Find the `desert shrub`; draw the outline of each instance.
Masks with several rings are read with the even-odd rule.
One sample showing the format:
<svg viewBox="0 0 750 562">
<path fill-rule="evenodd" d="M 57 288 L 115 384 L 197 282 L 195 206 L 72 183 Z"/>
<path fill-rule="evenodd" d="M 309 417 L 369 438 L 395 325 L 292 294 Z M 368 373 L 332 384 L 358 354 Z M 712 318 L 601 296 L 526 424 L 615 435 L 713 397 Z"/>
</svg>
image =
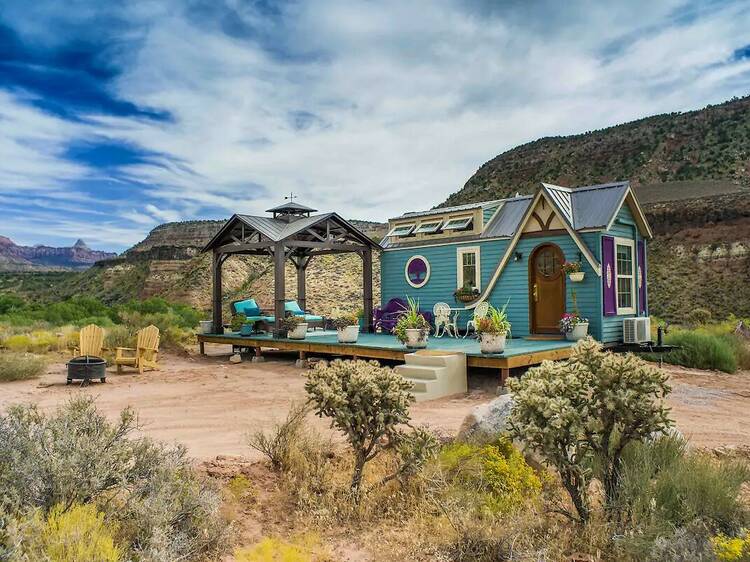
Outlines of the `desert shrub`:
<svg viewBox="0 0 750 562">
<path fill-rule="evenodd" d="M 11 351 L 20 352 L 25 352 L 29 351 L 32 345 L 32 339 L 30 335 L 24 334 L 16 334 L 6 337 L 3 341 L 3 346 Z"/>
<path fill-rule="evenodd" d="M 135 344 L 135 333 L 129 327 L 122 325 L 115 325 L 105 330 L 104 345 L 108 349 L 113 350 L 118 347 L 133 347 Z"/>
<path fill-rule="evenodd" d="M 744 370 L 750 370 L 750 343 L 743 337 L 731 333 L 727 333 L 719 336 L 732 350 L 737 363 L 737 368 Z"/>
<path fill-rule="evenodd" d="M 227 490 L 235 500 L 241 500 L 246 497 L 253 494 L 254 489 L 252 483 L 249 478 L 242 473 L 231 478 L 227 485 Z"/>
<path fill-rule="evenodd" d="M 704 528 L 693 526 L 689 528 L 678 528 L 670 535 L 661 536 L 656 539 L 648 552 L 637 553 L 637 560 L 649 560 L 661 562 L 713 562 L 717 559 L 713 548 Z"/>
<path fill-rule="evenodd" d="M 732 344 L 728 343 L 725 337 L 693 331 L 677 330 L 665 336 L 665 343 L 678 346 L 679 348 L 663 355 L 663 360 L 668 363 L 699 369 L 713 369 L 733 373 L 737 370 L 737 360 Z"/>
<path fill-rule="evenodd" d="M 305 436 L 305 419 L 311 409 L 305 404 L 292 404 L 284 422 L 275 425 L 270 431 L 259 430 L 251 433 L 247 439 L 249 446 L 267 457 L 274 469 L 279 470 L 287 470 L 290 466 L 290 460 L 300 442 Z"/>
<path fill-rule="evenodd" d="M 38 510 L 28 519 L 17 524 L 17 529 L 21 531 L 17 539 L 15 559 L 22 560 L 50 560 L 56 562 L 119 562 L 123 554 L 113 538 L 118 526 L 104 522 L 104 514 L 97 511 L 96 506 L 75 504 L 67 508 L 62 505 L 55 505 L 44 519 Z"/>
<path fill-rule="evenodd" d="M 186 345 L 194 341 L 194 335 L 193 331 L 182 326 L 180 318 L 172 312 L 162 313 L 150 313 L 146 314 L 138 312 L 124 311 L 120 313 L 122 324 L 134 333 L 140 329 L 150 325 L 155 325 L 160 330 L 160 346 L 182 349 Z"/>
<path fill-rule="evenodd" d="M 46 366 L 45 358 L 27 353 L 7 352 L 0 353 L 0 381 L 5 382 L 10 381 L 31 379 L 39 376 L 44 373 Z"/>
<path fill-rule="evenodd" d="M 678 435 L 666 435 L 647 442 L 631 444 L 625 451 L 621 468 L 621 485 L 618 494 L 619 508 L 623 518 L 629 525 L 642 529 L 653 528 L 662 531 L 672 528 L 680 528 L 697 521 L 702 523 L 712 532 L 737 532 L 748 520 L 748 513 L 739 497 L 742 485 L 750 479 L 750 470 L 744 463 L 730 460 L 718 460 L 703 454 L 689 451 L 685 439 Z"/>
<path fill-rule="evenodd" d="M 235 553 L 235 561 L 240 562 L 326 562 L 335 560 L 322 545 L 320 539 L 314 535 L 308 534 L 289 541 L 278 538 L 266 537 L 250 548 L 238 549 Z"/>
<path fill-rule="evenodd" d="M 117 422 L 111 424 L 90 399 L 75 399 L 48 416 L 33 406 L 12 406 L 0 420 L 0 512 L 18 516 L 32 509 L 40 509 L 45 515 L 58 505 L 66 511 L 75 505 L 97 504 L 105 514 L 105 518 L 118 524 L 121 544 L 142 561 L 173 560 L 196 560 L 221 550 L 225 528 L 219 513 L 220 497 L 217 491 L 195 473 L 182 447 L 170 447 L 134 435 L 137 430 L 136 417 L 130 409 L 124 410 Z"/>
<path fill-rule="evenodd" d="M 0 297 L 0 315 L 4 315 L 12 312 L 22 310 L 26 304 L 24 300 L 18 296 L 6 294 L 2 294 Z"/>
<path fill-rule="evenodd" d="M 655 432 L 664 431 L 671 423 L 662 400 L 670 391 L 665 374 L 635 356 L 603 352 L 599 343 L 588 337 L 574 345 L 570 359 L 562 362 L 545 362 L 540 366 L 529 370 L 523 378 L 510 381 L 510 386 L 515 394 L 515 403 L 509 423 L 513 435 L 537 452 L 558 470 L 564 487 L 570 496 L 580 521 L 588 521 L 591 512 L 588 489 L 592 476 L 598 477 L 602 483 L 608 508 L 612 507 L 619 486 L 622 453 L 631 442 L 642 440 Z"/>
<path fill-rule="evenodd" d="M 468 491 L 474 496 L 473 501 L 477 502 L 482 510 L 493 514 L 512 511 L 521 507 L 529 500 L 537 497 L 541 489 L 541 481 L 535 472 L 526 462 L 522 454 L 505 437 L 492 444 L 478 445 L 463 443 L 454 443 L 442 448 L 438 458 L 439 466 L 445 473 L 450 487 Z"/>
<path fill-rule="evenodd" d="M 711 311 L 707 309 L 698 307 L 691 310 L 687 315 L 685 320 L 688 325 L 693 326 L 699 326 L 707 324 L 711 321 L 712 317 Z"/>
<path fill-rule="evenodd" d="M 412 385 L 388 367 L 382 367 L 375 361 L 349 361 L 335 360 L 327 365 L 318 364 L 308 378 L 305 387 L 316 414 L 330 418 L 331 424 L 344 434 L 354 454 L 354 464 L 351 481 L 351 489 L 355 502 L 359 502 L 365 465 L 376 457 L 382 450 L 389 448 L 408 453 L 401 456 L 403 462 L 392 475 L 383 479 L 384 483 L 399 476 L 408 474 L 414 466 L 421 464 L 436 448 L 435 438 L 425 431 L 416 431 L 409 437 L 398 426 L 410 423 L 409 405 L 415 398 L 408 392 Z"/>
<path fill-rule="evenodd" d="M 159 297 L 152 297 L 141 301 L 132 301 L 120 308 L 120 313 L 133 313 L 140 316 L 160 318 L 162 322 L 182 328 L 193 330 L 201 318 L 201 313 L 189 306 L 177 303 L 171 303 Z M 153 323 L 162 329 L 167 327 L 154 322 L 148 322 Z M 142 327 L 149 324 L 143 324 Z"/>
<path fill-rule="evenodd" d="M 732 537 L 721 534 L 711 538 L 711 542 L 714 552 L 718 560 L 722 562 L 746 562 L 750 561 L 750 532 L 745 530 L 737 536 Z"/>
</svg>

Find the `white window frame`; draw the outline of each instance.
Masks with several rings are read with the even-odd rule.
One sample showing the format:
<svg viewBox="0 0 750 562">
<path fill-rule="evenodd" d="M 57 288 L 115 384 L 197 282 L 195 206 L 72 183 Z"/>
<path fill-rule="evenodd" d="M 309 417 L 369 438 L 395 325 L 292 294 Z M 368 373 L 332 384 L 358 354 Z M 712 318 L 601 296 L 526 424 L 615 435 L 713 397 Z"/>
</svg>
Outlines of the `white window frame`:
<svg viewBox="0 0 750 562">
<path fill-rule="evenodd" d="M 474 289 L 481 291 L 481 264 L 480 262 L 481 250 L 479 246 L 472 246 L 468 247 L 461 247 L 457 248 L 457 289 L 464 287 L 463 270 L 463 255 L 470 253 L 476 254 L 475 255 L 476 285 Z"/>
<path fill-rule="evenodd" d="M 615 296 L 616 315 L 625 315 L 636 314 L 637 310 L 638 295 L 637 290 L 637 267 L 635 245 L 635 240 L 626 238 L 614 237 L 614 262 L 613 266 L 614 272 Z M 631 275 L 620 275 L 618 268 L 617 250 L 618 246 L 625 246 L 630 248 L 632 268 L 631 269 Z M 631 280 L 631 297 L 632 307 L 619 307 L 619 285 L 618 280 L 621 278 L 625 279 L 629 277 Z"/>
<path fill-rule="evenodd" d="M 446 220 L 443 226 L 443 230 L 461 230 L 466 229 L 471 222 L 474 218 L 473 214 L 472 216 L 462 216 L 450 218 Z M 451 226 L 450 223 L 455 221 L 464 221 L 464 223 L 456 226 Z"/>
<path fill-rule="evenodd" d="M 410 286 L 416 289 L 419 289 L 425 286 L 428 282 L 430 278 L 431 272 L 431 266 L 429 260 L 425 256 L 421 255 L 412 255 L 407 261 L 404 268 L 404 275 L 407 282 Z M 426 265 L 426 274 L 425 278 L 423 282 L 418 284 L 413 282 L 409 277 L 408 272 L 409 266 L 415 259 L 421 259 Z"/>
<path fill-rule="evenodd" d="M 400 237 L 407 236 L 412 233 L 416 223 L 408 223 L 396 225 L 389 231 L 386 237 Z M 394 235 L 395 231 L 408 227 L 410 229 L 402 234 L 395 234 Z"/>
<path fill-rule="evenodd" d="M 438 219 L 436 220 L 427 220 L 420 222 L 416 229 L 414 230 L 414 234 L 418 234 L 423 233 L 429 234 L 437 232 L 443 224 L 443 219 Z"/>
</svg>

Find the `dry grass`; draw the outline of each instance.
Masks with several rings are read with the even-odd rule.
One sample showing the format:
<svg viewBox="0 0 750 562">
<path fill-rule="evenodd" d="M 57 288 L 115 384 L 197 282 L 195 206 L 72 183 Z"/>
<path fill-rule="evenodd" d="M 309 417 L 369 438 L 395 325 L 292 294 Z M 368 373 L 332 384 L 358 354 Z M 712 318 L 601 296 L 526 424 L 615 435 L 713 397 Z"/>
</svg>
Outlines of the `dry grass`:
<svg viewBox="0 0 750 562">
<path fill-rule="evenodd" d="M 11 352 L 8 351 L 0 353 L 0 381 L 4 382 L 20 380 L 25 380 L 35 378 L 44 373 L 46 366 L 46 360 L 41 356 L 26 353 Z"/>
</svg>

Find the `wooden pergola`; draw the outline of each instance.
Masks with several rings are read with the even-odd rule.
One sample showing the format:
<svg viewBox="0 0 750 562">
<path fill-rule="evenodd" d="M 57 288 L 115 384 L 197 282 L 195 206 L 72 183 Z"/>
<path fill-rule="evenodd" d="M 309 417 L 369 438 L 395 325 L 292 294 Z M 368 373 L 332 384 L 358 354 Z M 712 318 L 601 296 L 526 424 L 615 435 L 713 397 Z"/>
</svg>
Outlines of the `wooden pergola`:
<svg viewBox="0 0 750 562">
<path fill-rule="evenodd" d="M 285 264 L 288 259 L 295 265 L 297 276 L 297 300 L 302 310 L 306 309 L 306 268 L 315 256 L 348 253 L 356 253 L 361 256 L 363 265 L 363 306 L 365 331 L 372 331 L 373 288 L 372 267 L 372 250 L 380 251 L 380 245 L 364 234 L 353 225 L 335 213 L 313 214 L 317 210 L 292 202 L 268 210 L 273 216 L 265 217 L 235 214 L 225 224 L 202 251 L 212 251 L 212 311 L 213 333 L 223 335 L 222 294 L 222 265 L 230 255 L 260 255 L 272 257 L 274 264 L 274 301 L 275 333 L 281 331 L 281 322 L 285 315 L 286 290 L 285 277 Z"/>
</svg>

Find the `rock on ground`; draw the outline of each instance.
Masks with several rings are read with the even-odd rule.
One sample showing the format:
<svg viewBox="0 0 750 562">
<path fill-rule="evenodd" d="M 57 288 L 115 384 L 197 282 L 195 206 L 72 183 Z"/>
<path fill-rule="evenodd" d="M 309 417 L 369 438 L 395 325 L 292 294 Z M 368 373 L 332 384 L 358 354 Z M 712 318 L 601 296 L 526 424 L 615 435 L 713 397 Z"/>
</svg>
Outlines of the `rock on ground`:
<svg viewBox="0 0 750 562">
<path fill-rule="evenodd" d="M 494 399 L 488 403 L 476 406 L 470 414 L 463 421 L 457 437 L 458 440 L 468 440 L 482 436 L 495 435 L 507 431 L 508 427 L 508 419 L 514 404 L 514 399 L 512 394 L 505 394 Z"/>
</svg>

